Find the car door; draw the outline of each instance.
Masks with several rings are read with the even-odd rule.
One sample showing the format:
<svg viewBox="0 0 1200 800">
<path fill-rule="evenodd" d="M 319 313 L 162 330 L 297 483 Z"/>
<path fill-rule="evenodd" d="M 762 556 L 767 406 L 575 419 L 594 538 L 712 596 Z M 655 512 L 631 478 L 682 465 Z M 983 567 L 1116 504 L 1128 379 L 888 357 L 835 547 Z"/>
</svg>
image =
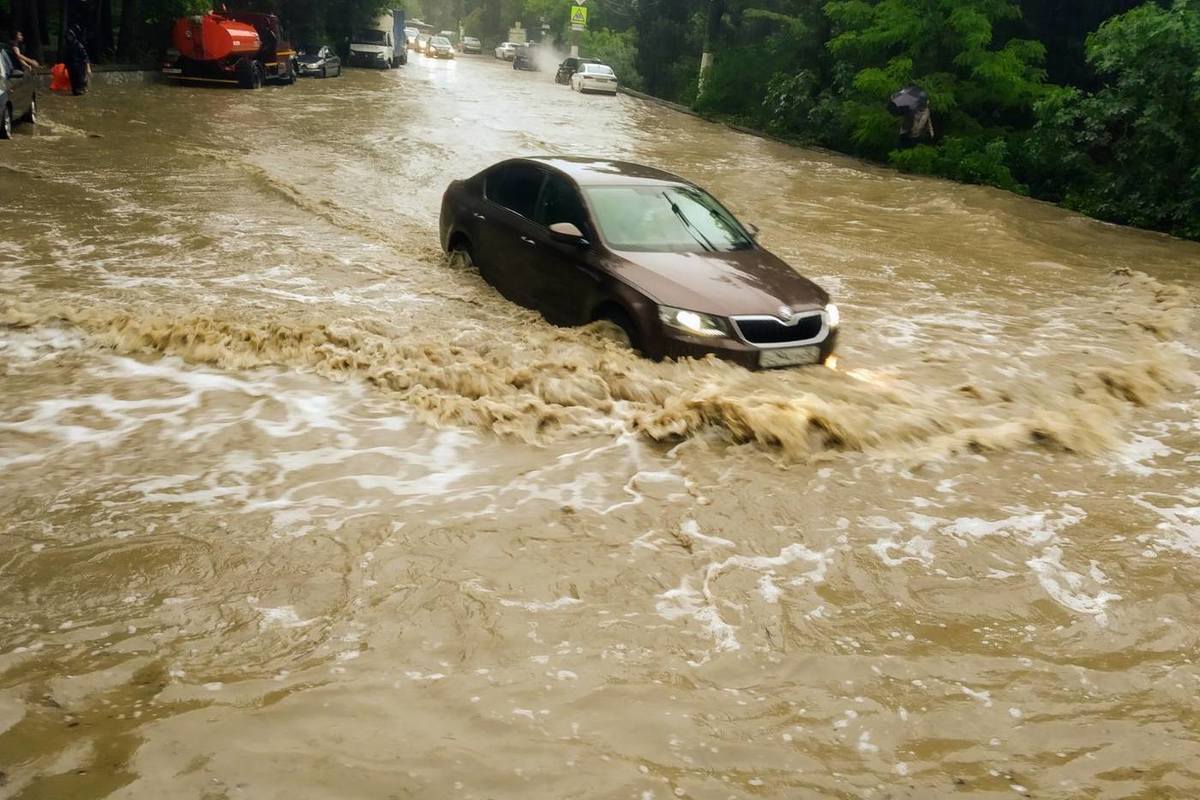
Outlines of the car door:
<svg viewBox="0 0 1200 800">
<path fill-rule="evenodd" d="M 601 284 L 601 274 L 589 264 L 591 252 L 586 245 L 556 240 L 548 229 L 555 223 L 570 223 L 576 226 L 587 240 L 594 241 L 595 237 L 578 189 L 562 175 L 550 172 L 544 182 L 533 220 L 539 225 L 536 240 L 536 257 L 532 262 L 535 305 L 550 322 L 565 325 L 587 323 L 587 313 Z"/>
<path fill-rule="evenodd" d="M 485 177 L 485 201 L 481 212 L 473 212 L 479 225 L 480 241 L 475 255 L 483 275 L 508 298 L 524 306 L 533 307 L 535 302 L 533 284 L 536 273 L 533 263 L 538 251 L 538 224 L 533 220 L 545 175 L 543 170 L 531 164 L 515 162 L 499 166 Z"/>
<path fill-rule="evenodd" d="M 5 74 L 3 79 L 8 88 L 8 99 L 12 106 L 12 113 L 14 126 L 19 122 L 24 114 L 28 111 L 33 95 L 33 79 L 25 74 L 23 65 L 15 64 L 11 61 L 7 52 L 0 51 L 0 58 L 2 62 L 0 69 Z"/>
</svg>

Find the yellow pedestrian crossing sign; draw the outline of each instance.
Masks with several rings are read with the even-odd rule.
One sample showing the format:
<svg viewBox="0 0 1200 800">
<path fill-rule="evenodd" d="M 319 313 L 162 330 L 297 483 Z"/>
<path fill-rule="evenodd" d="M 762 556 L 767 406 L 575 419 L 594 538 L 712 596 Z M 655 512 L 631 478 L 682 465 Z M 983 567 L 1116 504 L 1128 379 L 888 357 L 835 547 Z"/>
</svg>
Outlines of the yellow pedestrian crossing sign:
<svg viewBox="0 0 1200 800">
<path fill-rule="evenodd" d="M 587 8 L 582 5 L 573 5 L 571 8 L 571 15 L 570 20 L 572 30 L 585 30 L 587 23 Z"/>
</svg>

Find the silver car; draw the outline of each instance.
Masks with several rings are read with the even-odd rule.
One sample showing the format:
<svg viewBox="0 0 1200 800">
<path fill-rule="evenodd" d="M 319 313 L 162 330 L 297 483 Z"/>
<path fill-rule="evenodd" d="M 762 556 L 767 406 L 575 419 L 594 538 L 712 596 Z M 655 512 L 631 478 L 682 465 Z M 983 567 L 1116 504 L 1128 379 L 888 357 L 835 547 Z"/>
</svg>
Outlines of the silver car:
<svg viewBox="0 0 1200 800">
<path fill-rule="evenodd" d="M 36 83 L 33 75 L 27 75 L 24 70 L 13 65 L 8 52 L 0 50 L 0 139 L 11 139 L 14 121 L 21 120 L 36 124 Z"/>
</svg>

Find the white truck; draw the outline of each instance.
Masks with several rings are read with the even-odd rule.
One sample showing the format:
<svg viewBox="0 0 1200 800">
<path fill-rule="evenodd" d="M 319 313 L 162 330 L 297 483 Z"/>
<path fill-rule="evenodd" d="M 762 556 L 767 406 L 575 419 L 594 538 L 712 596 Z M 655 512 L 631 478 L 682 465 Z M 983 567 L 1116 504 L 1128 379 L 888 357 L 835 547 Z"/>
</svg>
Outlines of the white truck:
<svg viewBox="0 0 1200 800">
<path fill-rule="evenodd" d="M 395 68 L 407 62 L 407 53 L 405 33 L 405 10 L 397 9 L 383 14 L 371 25 L 354 31 L 350 45 L 350 63 L 354 66 L 373 67 L 383 69 Z"/>
</svg>

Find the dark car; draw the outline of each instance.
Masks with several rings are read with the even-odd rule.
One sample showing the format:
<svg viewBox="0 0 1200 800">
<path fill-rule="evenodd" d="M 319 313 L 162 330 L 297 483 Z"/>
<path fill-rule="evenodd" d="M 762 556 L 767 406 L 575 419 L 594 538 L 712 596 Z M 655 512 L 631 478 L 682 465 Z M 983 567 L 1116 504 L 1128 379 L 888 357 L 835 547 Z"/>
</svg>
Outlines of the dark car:
<svg viewBox="0 0 1200 800">
<path fill-rule="evenodd" d="M 598 59 L 593 58 L 575 57 L 568 57 L 562 61 L 558 67 L 555 77 L 555 82 L 559 84 L 569 84 L 571 77 L 579 68 L 583 63 L 601 63 Z"/>
<path fill-rule="evenodd" d="M 0 50 L 0 139 L 8 139 L 12 137 L 14 122 L 20 120 L 36 123 L 37 112 L 36 101 L 36 79 L 24 71 L 19 64 L 15 67 L 7 51 Z"/>
<path fill-rule="evenodd" d="M 304 46 L 297 58 L 299 76 L 314 76 L 324 78 L 332 76 L 340 76 L 342 71 L 340 58 L 333 49 L 327 46 Z"/>
<path fill-rule="evenodd" d="M 513 63 L 513 70 L 537 71 L 540 69 L 537 63 L 536 57 L 538 52 L 536 45 L 526 44 L 521 44 L 516 47 Z"/>
<path fill-rule="evenodd" d="M 839 316 L 827 293 L 756 242 L 753 228 L 746 228 L 704 190 L 680 177 L 649 167 L 603 159 L 545 157 L 507 160 L 466 179 L 452 182 L 443 196 L 440 220 L 441 244 L 455 258 L 478 267 L 482 276 L 510 300 L 539 311 L 554 325 L 577 325 L 604 319 L 616 326 L 634 348 L 653 358 L 718 355 L 754 369 L 824 363 L 835 348 Z"/>
<path fill-rule="evenodd" d="M 424 51 L 427 56 L 434 58 L 439 58 L 454 59 L 454 50 L 453 46 L 448 38 L 443 36 L 435 36 L 431 37 Z"/>
</svg>

